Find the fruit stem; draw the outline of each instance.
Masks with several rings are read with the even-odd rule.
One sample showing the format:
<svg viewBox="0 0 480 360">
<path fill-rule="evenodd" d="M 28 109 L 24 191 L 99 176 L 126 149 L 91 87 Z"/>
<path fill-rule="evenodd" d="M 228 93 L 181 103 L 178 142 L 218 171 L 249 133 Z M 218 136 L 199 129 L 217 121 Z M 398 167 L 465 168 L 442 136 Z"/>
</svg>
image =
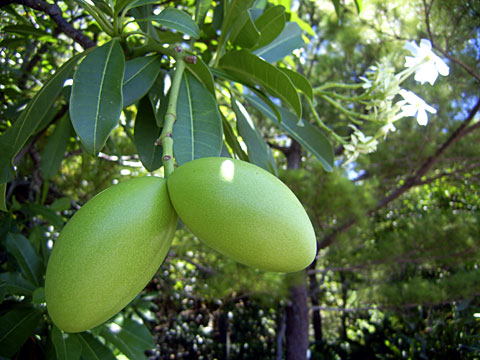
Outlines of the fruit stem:
<svg viewBox="0 0 480 360">
<path fill-rule="evenodd" d="M 176 115 L 177 103 L 181 81 L 186 65 L 184 51 L 180 48 L 175 49 L 179 54 L 176 58 L 176 68 L 173 76 L 167 108 L 164 120 L 164 125 L 159 138 L 156 143 L 162 146 L 163 151 L 162 158 L 164 166 L 164 175 L 166 179 L 174 170 L 173 147 L 173 143 L 172 132 L 174 123 L 176 119 Z"/>
</svg>

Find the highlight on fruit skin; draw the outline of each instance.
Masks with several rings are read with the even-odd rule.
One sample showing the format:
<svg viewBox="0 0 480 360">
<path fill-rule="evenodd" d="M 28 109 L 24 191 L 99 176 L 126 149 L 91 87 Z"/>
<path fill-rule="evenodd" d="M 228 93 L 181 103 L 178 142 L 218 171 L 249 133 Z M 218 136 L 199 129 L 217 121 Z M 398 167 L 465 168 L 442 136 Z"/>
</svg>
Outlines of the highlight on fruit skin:
<svg viewBox="0 0 480 360">
<path fill-rule="evenodd" d="M 54 323 L 61 329 L 67 332 L 81 332 L 92 328 L 105 322 L 127 305 L 147 284 L 161 265 L 167 253 L 174 235 L 178 218 L 170 202 L 165 179 L 156 177 L 142 177 L 128 180 L 105 190 L 88 201 L 68 222 L 55 243 L 47 266 L 45 286 L 47 309 Z"/>
<path fill-rule="evenodd" d="M 262 270 L 280 272 L 295 272 L 306 268 L 313 260 L 316 254 L 316 237 L 311 223 L 301 203 L 289 188 L 272 174 L 255 165 L 239 160 L 218 157 L 197 159 L 182 165 L 171 174 L 167 181 L 170 198 L 177 213 L 186 226 L 200 239 L 217 251 L 239 262 Z"/>
</svg>

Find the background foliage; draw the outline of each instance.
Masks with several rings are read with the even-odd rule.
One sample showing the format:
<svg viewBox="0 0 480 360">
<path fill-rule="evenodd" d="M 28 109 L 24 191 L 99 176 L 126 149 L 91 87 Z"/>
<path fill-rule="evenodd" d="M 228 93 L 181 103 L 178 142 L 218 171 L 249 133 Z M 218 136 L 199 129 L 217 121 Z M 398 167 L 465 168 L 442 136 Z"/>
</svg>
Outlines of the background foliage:
<svg viewBox="0 0 480 360">
<path fill-rule="evenodd" d="M 479 246 L 479 122 L 480 4 L 477 0 L 353 1 L 103 1 L 48 2 L 26 0 L 2 2 L 0 57 L 0 241 L 0 356 L 7 358 L 99 358 L 258 359 L 419 358 L 479 358 L 480 303 Z M 204 246 L 184 228 L 179 229 L 167 259 L 144 291 L 120 314 L 102 326 L 80 334 L 65 334 L 55 327 L 46 313 L 43 286 L 45 268 L 52 245 L 67 220 L 93 195 L 119 181 L 149 173 L 164 175 L 165 146 L 154 145 L 164 128 L 170 93 L 164 91 L 174 76 L 174 70 L 185 58 L 186 66 L 178 93 L 177 120 L 173 128 L 173 152 L 178 164 L 203 156 L 231 156 L 252 162 L 281 177 L 302 201 L 316 229 L 319 251 L 316 260 L 304 273 L 289 275 L 262 272 L 239 265 Z M 379 133 L 391 118 L 386 110 L 375 113 L 369 101 L 388 101 L 388 92 L 367 92 L 363 78 L 372 77 L 372 65 L 398 73 L 405 67 L 405 42 L 429 38 L 436 54 L 447 61 L 451 74 L 425 86 L 409 78 L 401 85 L 416 93 L 437 110 L 425 128 L 409 117 L 395 123 L 396 132 Z M 349 149 L 356 134 L 351 125 L 379 142 L 375 149 L 358 147 L 355 159 Z M 395 93 L 392 103 L 402 99 Z"/>
</svg>

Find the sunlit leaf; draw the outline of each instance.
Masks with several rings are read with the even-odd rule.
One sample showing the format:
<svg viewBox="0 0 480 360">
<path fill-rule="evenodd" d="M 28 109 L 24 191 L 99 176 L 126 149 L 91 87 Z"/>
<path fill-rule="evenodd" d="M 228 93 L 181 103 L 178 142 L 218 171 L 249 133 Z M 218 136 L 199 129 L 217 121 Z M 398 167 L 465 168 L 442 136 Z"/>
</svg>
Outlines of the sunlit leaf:
<svg viewBox="0 0 480 360">
<path fill-rule="evenodd" d="M 88 152 L 96 155 L 103 147 L 112 130 L 118 124 L 122 108 L 122 87 L 125 64 L 123 51 L 117 40 L 112 40 L 88 54 L 80 64 L 74 76 L 70 101 L 70 115 L 74 129 Z"/>
<path fill-rule="evenodd" d="M 198 56 L 195 64 L 191 63 L 187 63 L 187 67 L 198 80 L 215 96 L 215 85 L 213 76 L 209 68 L 203 61 L 200 57 Z"/>
<path fill-rule="evenodd" d="M 233 25 L 231 32 L 229 36 L 229 40 L 233 45 L 242 47 L 246 48 L 250 48 L 256 45 L 260 37 L 260 33 L 252 19 L 249 11 L 245 10 L 238 14 L 237 15 L 236 20 Z"/>
<path fill-rule="evenodd" d="M 221 69 L 233 75 L 238 79 L 243 79 L 247 83 L 260 85 L 273 96 L 277 97 L 292 107 L 300 119 L 302 112 L 302 107 L 299 95 L 295 87 L 287 75 L 274 66 L 245 50 L 239 51 L 231 51 L 221 58 L 219 65 Z"/>
<path fill-rule="evenodd" d="M 176 160 L 179 165 L 198 158 L 212 156 L 219 156 L 223 142 L 222 139 L 222 123 L 216 100 L 210 92 L 189 72 L 185 70 L 180 87 L 177 105 L 177 115 L 172 134 L 174 141 L 174 155 Z"/>
<path fill-rule="evenodd" d="M 304 45 L 304 41 L 302 35 L 302 30 L 297 23 L 292 22 L 288 22 L 285 26 L 283 30 L 277 38 L 265 46 L 254 51 L 254 54 L 261 57 L 266 61 L 272 63 L 282 59 L 286 56 L 291 54 L 294 50 L 300 48 Z"/>
<path fill-rule="evenodd" d="M 255 24 L 257 28 L 261 34 L 255 48 L 260 48 L 267 45 L 275 39 L 282 31 L 285 26 L 286 17 L 285 16 L 285 8 L 282 6 L 274 6 L 266 10 L 255 20 Z"/>
<path fill-rule="evenodd" d="M 166 7 L 161 13 L 157 15 L 153 15 L 142 19 L 136 19 L 139 21 L 153 21 L 158 23 L 168 28 L 173 29 L 190 36 L 194 38 L 200 38 L 200 31 L 196 22 L 192 18 L 189 14 L 184 11 L 171 7 Z"/>
</svg>

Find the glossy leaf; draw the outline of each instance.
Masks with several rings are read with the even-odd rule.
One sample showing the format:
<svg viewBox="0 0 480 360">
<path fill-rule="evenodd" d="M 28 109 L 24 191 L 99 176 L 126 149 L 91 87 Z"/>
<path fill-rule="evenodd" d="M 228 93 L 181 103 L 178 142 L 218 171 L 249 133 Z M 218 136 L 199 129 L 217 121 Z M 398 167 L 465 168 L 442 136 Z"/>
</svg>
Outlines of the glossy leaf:
<svg viewBox="0 0 480 360">
<path fill-rule="evenodd" d="M 167 97 L 165 93 L 165 79 L 168 75 L 162 71 L 157 77 L 148 94 L 149 100 L 150 100 L 155 117 L 158 128 L 163 126 L 164 118 L 166 111 L 168 103 L 167 102 Z"/>
<path fill-rule="evenodd" d="M 257 28 L 261 34 L 255 48 L 260 48 L 267 45 L 275 39 L 282 31 L 285 26 L 286 19 L 285 12 L 285 8 L 279 5 L 267 9 L 255 20 L 255 24 Z"/>
<path fill-rule="evenodd" d="M 43 152 L 40 165 L 40 169 L 44 179 L 51 179 L 57 172 L 65 155 L 67 145 L 72 129 L 71 122 L 67 113 L 58 123 L 48 141 Z"/>
<path fill-rule="evenodd" d="M 250 48 L 256 45 L 260 37 L 260 33 L 252 19 L 249 10 L 245 10 L 238 14 L 232 28 L 231 32 L 229 36 L 229 40 L 233 45 L 242 47 L 246 48 Z"/>
<path fill-rule="evenodd" d="M 275 174 L 278 174 L 271 150 L 267 144 L 250 116 L 242 104 L 235 100 L 232 101 L 232 106 L 236 116 L 238 133 L 243 139 L 247 147 L 249 161 L 266 170 Z"/>
<path fill-rule="evenodd" d="M 160 14 L 151 16 L 141 19 L 136 19 L 139 21 L 153 21 L 158 23 L 168 28 L 173 29 L 190 36 L 194 38 L 200 38 L 200 31 L 196 22 L 192 18 L 189 14 L 184 11 L 171 7 L 166 7 Z"/>
<path fill-rule="evenodd" d="M 142 163 L 148 171 L 154 171 L 162 166 L 162 146 L 154 145 L 160 134 L 161 130 L 157 125 L 152 105 L 148 97 L 145 97 L 140 100 L 136 117 L 134 131 L 134 140 L 136 149 Z"/>
<path fill-rule="evenodd" d="M 18 272 L 4 272 L 0 274 L 0 283 L 4 284 L 8 293 L 14 295 L 18 295 L 31 296 L 35 289 L 35 285 L 30 281 L 26 279 Z"/>
<path fill-rule="evenodd" d="M 152 336 L 147 328 L 143 325 L 129 319 L 125 319 L 121 325 L 119 326 L 115 324 L 111 327 L 104 326 L 101 331 L 100 335 L 119 349 L 126 356 L 131 359 L 146 359 L 144 352 L 149 349 L 153 349 L 155 345 Z"/>
<path fill-rule="evenodd" d="M 161 70 L 161 58 L 158 54 L 153 56 L 147 56 L 135 58 L 126 62 L 125 67 L 125 72 L 122 89 L 123 95 L 123 107 L 126 107 L 136 102 L 144 96 L 150 89 L 155 81 L 156 78 Z"/>
<path fill-rule="evenodd" d="M 85 53 L 85 52 L 72 58 L 64 64 L 55 73 L 37 93 L 13 124 L 0 138 L 0 152 L 2 155 L 0 158 L 0 183 L 8 182 L 14 175 L 12 164 L 13 159 L 23 146 L 31 135 L 35 133 L 43 118 L 46 116 L 55 100 L 62 90 L 64 82 L 70 75 L 75 65 Z"/>
<path fill-rule="evenodd" d="M 273 41 L 267 45 L 254 51 L 254 54 L 261 57 L 266 61 L 272 63 L 282 59 L 286 56 L 292 53 L 292 51 L 301 47 L 305 44 L 302 35 L 302 31 L 298 24 L 293 22 L 288 22 L 285 26 L 283 30 L 277 38 Z"/>
<path fill-rule="evenodd" d="M 227 2 L 226 9 L 224 12 L 225 15 L 223 19 L 222 24 L 221 33 L 226 35 L 230 33 L 230 31 L 237 19 L 238 15 L 244 11 L 248 10 L 252 5 L 254 1 L 252 0 L 234 0 Z"/>
<path fill-rule="evenodd" d="M 6 193 L 7 183 L 2 183 L 4 184 L 0 184 L 0 211 L 4 211 L 6 212 L 8 211 L 6 203 Z"/>
<path fill-rule="evenodd" d="M 215 85 L 213 76 L 209 68 L 203 61 L 200 57 L 197 57 L 197 60 L 195 64 L 187 63 L 187 67 L 196 78 L 211 92 L 214 97 L 215 95 Z"/>
<path fill-rule="evenodd" d="M 278 68 L 282 71 L 288 76 L 297 89 L 312 100 L 313 100 L 313 89 L 309 81 L 301 74 L 295 71 L 285 68 Z"/>
<path fill-rule="evenodd" d="M 78 333 L 78 338 L 82 345 L 82 360 L 114 360 L 116 359 L 111 350 L 90 334 L 86 332 Z"/>
<path fill-rule="evenodd" d="M 25 342 L 33 333 L 38 322 L 42 315 L 39 311 L 33 308 L 21 307 L 16 307 L 4 314 L 0 318 L 0 356 L 8 357 L 9 358 L 15 354 L 22 346 Z"/>
<path fill-rule="evenodd" d="M 70 115 L 74 129 L 88 152 L 96 155 L 103 147 L 113 128 L 117 126 L 122 109 L 122 87 L 125 64 L 123 51 L 117 40 L 113 40 L 89 53 L 80 64 L 74 76 L 70 101 Z"/>
<path fill-rule="evenodd" d="M 233 75 L 239 79 L 245 79 L 245 82 L 252 84 L 257 84 L 261 86 L 272 95 L 279 98 L 284 102 L 291 106 L 300 119 L 302 112 L 302 108 L 299 95 L 295 87 L 287 75 L 274 66 L 245 50 L 233 51 L 228 53 L 220 59 L 220 68 L 225 71 Z"/>
<path fill-rule="evenodd" d="M 54 325 L 51 331 L 51 335 L 52 341 L 54 345 L 56 354 L 58 360 L 76 360 L 81 358 L 82 352 L 82 345 L 76 334 L 72 334 L 64 333 Z"/>
<path fill-rule="evenodd" d="M 20 234 L 9 233 L 6 238 L 5 245 L 9 253 L 14 256 L 22 272 L 28 280 L 37 286 L 40 286 L 42 282 L 43 272 L 43 265 L 40 257 L 27 238 Z"/>
<path fill-rule="evenodd" d="M 176 160 L 179 165 L 198 158 L 220 155 L 222 144 L 222 123 L 216 100 L 213 96 L 189 71 L 185 71 L 181 82 L 177 106 L 177 116 L 172 133 L 174 141 L 174 155 Z"/>
<path fill-rule="evenodd" d="M 228 121 L 222 114 L 222 121 L 225 139 L 226 143 L 229 145 L 233 152 L 237 155 L 239 159 L 244 161 L 248 161 L 248 156 L 243 150 L 239 142 L 238 141 L 237 137 L 232 128 L 228 122 Z"/>
<path fill-rule="evenodd" d="M 275 115 L 268 106 L 261 100 L 259 98 L 247 95 L 246 97 L 248 101 L 264 114 L 277 124 L 293 138 L 299 142 L 302 146 L 313 154 L 321 163 L 326 171 L 330 172 L 333 171 L 333 162 L 334 158 L 332 145 L 326 136 L 316 127 L 307 122 L 302 126 L 298 126 L 296 116 L 291 112 L 283 107 L 279 109 L 282 115 L 282 121 L 279 125 Z"/>
</svg>

